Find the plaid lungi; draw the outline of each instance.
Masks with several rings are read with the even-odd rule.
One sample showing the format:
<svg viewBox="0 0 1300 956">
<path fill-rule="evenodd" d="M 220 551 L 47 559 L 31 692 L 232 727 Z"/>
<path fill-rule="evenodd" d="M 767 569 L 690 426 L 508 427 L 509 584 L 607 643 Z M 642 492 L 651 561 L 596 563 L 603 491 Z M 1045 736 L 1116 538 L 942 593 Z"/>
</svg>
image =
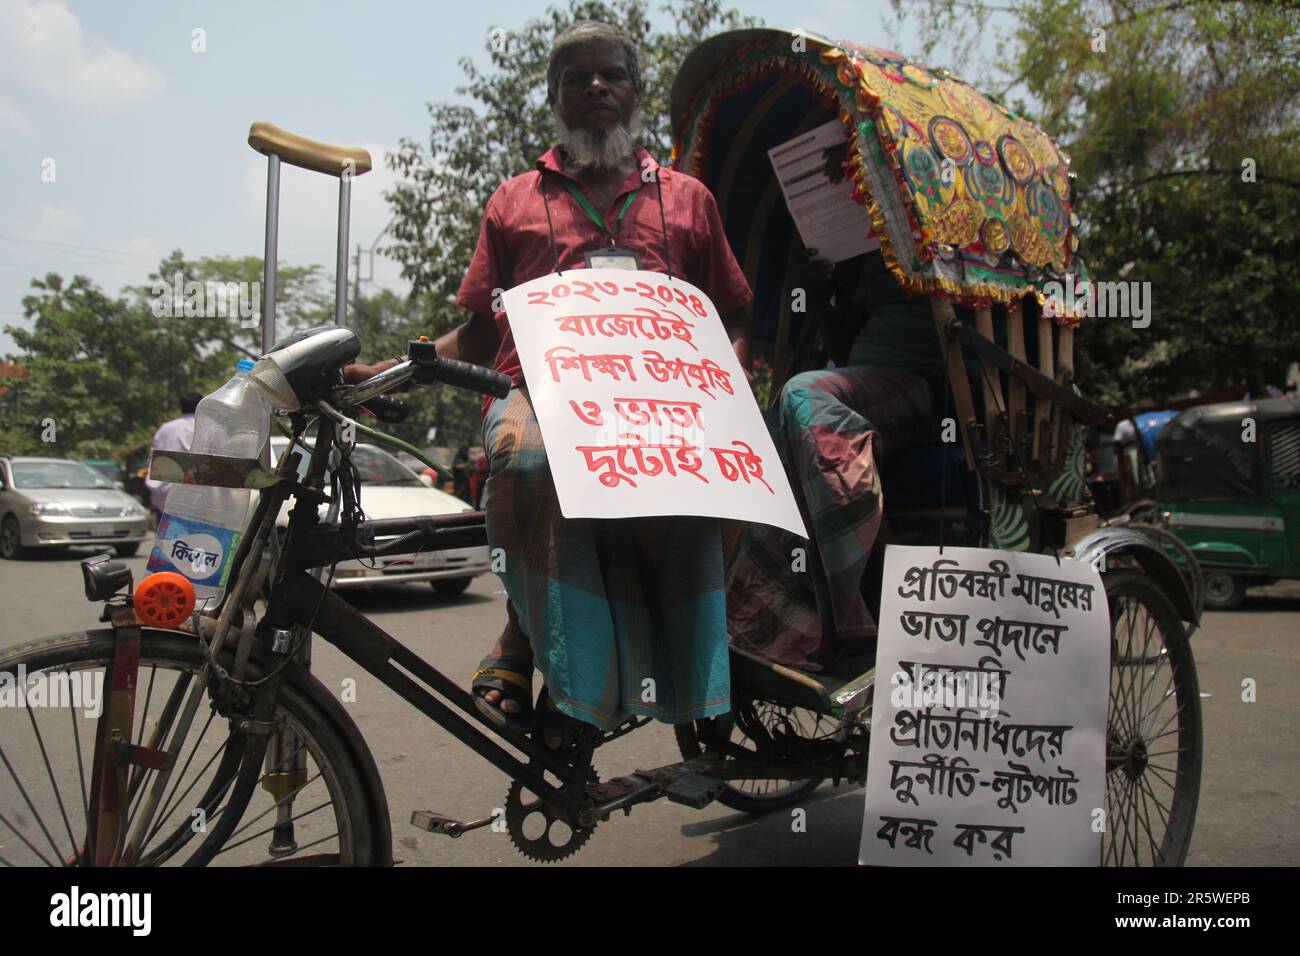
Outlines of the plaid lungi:
<svg viewBox="0 0 1300 956">
<path fill-rule="evenodd" d="M 876 625 L 861 595 L 862 578 L 881 522 L 883 502 L 877 464 L 880 455 L 924 443 L 933 432 L 932 389 L 924 378 L 899 368 L 852 367 L 838 370 L 804 372 L 791 378 L 782 391 L 778 409 L 765 417 L 810 529 L 815 556 L 808 553 L 809 542 L 781 529 L 756 524 L 748 530 L 728 595 L 729 625 L 733 642 L 742 648 L 787 665 L 815 671 L 833 665 L 837 654 L 859 650 L 863 640 L 876 636 Z M 820 572 L 822 588 L 812 578 Z"/>
<path fill-rule="evenodd" d="M 730 709 L 724 569 L 719 520 L 707 518 L 566 519 L 561 513 L 540 430 L 526 389 L 517 389 L 490 406 L 484 417 L 484 445 L 491 465 L 484 495 L 489 545 L 504 551 L 504 570 L 498 572 L 552 700 L 568 715 L 610 730 L 636 714 L 674 724 L 724 713 Z"/>
</svg>

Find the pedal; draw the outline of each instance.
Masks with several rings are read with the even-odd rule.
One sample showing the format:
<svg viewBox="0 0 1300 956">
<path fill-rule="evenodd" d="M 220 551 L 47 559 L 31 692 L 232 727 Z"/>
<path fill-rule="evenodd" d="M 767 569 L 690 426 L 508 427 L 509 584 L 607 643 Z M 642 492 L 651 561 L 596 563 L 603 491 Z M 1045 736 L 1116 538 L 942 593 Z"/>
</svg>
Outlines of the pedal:
<svg viewBox="0 0 1300 956">
<path fill-rule="evenodd" d="M 453 838 L 457 838 L 469 831 L 490 825 L 497 818 L 492 816 L 476 821 L 465 823 L 446 816 L 427 811 L 413 811 L 410 820 L 411 825 L 431 833 L 446 835 Z"/>
<path fill-rule="evenodd" d="M 666 795 L 670 801 L 696 809 L 701 809 L 712 802 L 723 793 L 726 782 L 697 773 L 691 772 L 677 777 L 668 785 Z"/>
</svg>

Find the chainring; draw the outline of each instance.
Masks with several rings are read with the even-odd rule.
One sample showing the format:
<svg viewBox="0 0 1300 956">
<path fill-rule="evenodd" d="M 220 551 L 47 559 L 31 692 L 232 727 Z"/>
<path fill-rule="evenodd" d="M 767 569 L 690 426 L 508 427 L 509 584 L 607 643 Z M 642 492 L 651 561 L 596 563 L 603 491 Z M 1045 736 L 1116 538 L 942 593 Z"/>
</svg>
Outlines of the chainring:
<svg viewBox="0 0 1300 956">
<path fill-rule="evenodd" d="M 560 861 L 577 852 L 591 836 L 595 827 L 580 829 L 572 828 L 553 807 L 537 797 L 525 803 L 525 790 L 521 782 L 513 781 L 508 791 L 505 806 L 505 819 L 507 832 L 512 843 L 522 855 L 533 861 L 547 863 Z M 537 838 L 529 838 L 524 831 L 524 821 L 536 814 L 541 814 L 547 823 L 544 830 Z M 552 841 L 552 834 L 557 823 L 569 830 L 569 838 L 562 843 Z"/>
</svg>

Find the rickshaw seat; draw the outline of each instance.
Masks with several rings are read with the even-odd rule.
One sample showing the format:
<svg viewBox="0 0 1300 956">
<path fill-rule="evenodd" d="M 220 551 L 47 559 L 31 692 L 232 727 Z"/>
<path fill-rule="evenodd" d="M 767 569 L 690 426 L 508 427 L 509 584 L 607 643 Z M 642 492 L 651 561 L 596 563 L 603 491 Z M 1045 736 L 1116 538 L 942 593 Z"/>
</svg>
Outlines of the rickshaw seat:
<svg viewBox="0 0 1300 956">
<path fill-rule="evenodd" d="M 846 711 L 855 710 L 868 703 L 874 682 L 874 668 L 864 661 L 860 666 L 866 669 L 848 668 L 859 672 L 850 675 L 835 673 L 806 673 L 765 659 L 732 645 L 730 649 L 730 665 L 734 682 L 745 686 L 755 697 L 774 700 L 786 705 L 802 708 L 830 716 L 841 717 Z"/>
</svg>

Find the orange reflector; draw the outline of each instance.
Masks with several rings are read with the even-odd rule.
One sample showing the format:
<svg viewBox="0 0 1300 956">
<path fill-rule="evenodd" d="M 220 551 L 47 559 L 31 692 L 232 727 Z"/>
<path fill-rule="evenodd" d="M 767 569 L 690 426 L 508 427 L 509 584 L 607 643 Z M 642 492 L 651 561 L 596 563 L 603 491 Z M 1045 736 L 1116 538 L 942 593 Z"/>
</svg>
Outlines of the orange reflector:
<svg viewBox="0 0 1300 956">
<path fill-rule="evenodd" d="M 137 617 L 146 626 L 174 629 L 190 615 L 196 605 L 196 595 L 192 581 L 177 572 L 160 572 L 147 576 L 134 592 L 134 609 Z"/>
</svg>

